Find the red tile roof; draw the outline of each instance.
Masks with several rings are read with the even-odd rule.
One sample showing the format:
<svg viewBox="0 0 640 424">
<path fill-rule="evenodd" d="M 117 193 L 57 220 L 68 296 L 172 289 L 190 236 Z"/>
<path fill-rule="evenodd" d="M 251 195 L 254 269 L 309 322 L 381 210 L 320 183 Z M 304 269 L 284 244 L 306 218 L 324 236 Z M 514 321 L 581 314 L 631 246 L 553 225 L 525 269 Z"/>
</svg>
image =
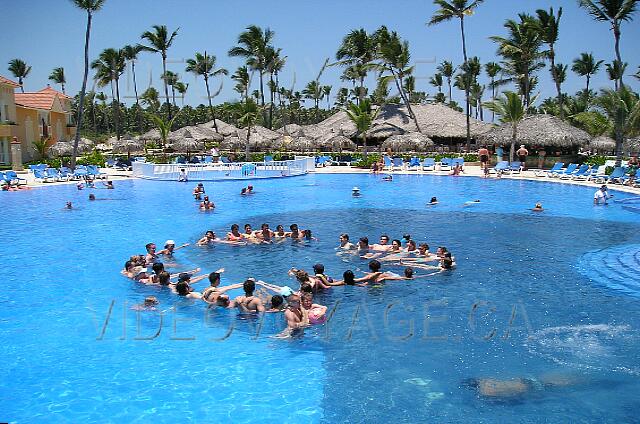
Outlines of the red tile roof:
<svg viewBox="0 0 640 424">
<path fill-rule="evenodd" d="M 15 101 L 16 105 L 22 106 L 35 109 L 44 110 L 51 110 L 53 106 L 54 100 L 57 94 L 53 93 L 42 93 L 38 92 L 36 93 L 15 93 Z"/>
<path fill-rule="evenodd" d="M 48 85 L 48 86 L 38 91 L 37 93 L 52 93 L 56 94 L 62 99 L 71 99 L 71 97 L 65 94 L 54 89 Z"/>
<path fill-rule="evenodd" d="M 10 85 L 14 87 L 15 88 L 20 86 L 19 84 L 15 82 L 4 77 L 0 76 L 0 83 Z"/>
</svg>

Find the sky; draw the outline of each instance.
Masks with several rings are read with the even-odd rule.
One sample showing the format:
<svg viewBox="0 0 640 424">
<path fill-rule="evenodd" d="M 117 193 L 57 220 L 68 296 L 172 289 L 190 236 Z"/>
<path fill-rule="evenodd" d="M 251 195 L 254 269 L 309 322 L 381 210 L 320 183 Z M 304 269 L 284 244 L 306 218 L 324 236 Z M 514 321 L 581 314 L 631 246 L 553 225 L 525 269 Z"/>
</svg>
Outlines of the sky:
<svg viewBox="0 0 640 424">
<path fill-rule="evenodd" d="M 417 89 L 433 95 L 438 91 L 427 83 L 441 60 L 449 60 L 459 65 L 462 61 L 461 39 L 458 20 L 430 27 L 425 24 L 437 8 L 431 0 L 278 0 L 274 1 L 256 0 L 106 0 L 104 7 L 94 15 L 89 59 L 94 60 L 103 49 L 141 42 L 140 35 L 154 24 L 166 25 L 170 30 L 179 28 L 178 36 L 169 52 L 169 70 L 176 72 L 189 87 L 183 104 L 195 105 L 206 102 L 204 81 L 184 71 L 186 59 L 205 51 L 217 57 L 217 64 L 233 73 L 244 61 L 240 58 L 229 58 L 226 53 L 235 44 L 240 33 L 250 24 L 271 28 L 275 33 L 274 45 L 282 49 L 288 60 L 280 78 L 282 86 L 300 92 L 308 82 L 316 78 L 326 58 L 333 60 L 343 37 L 351 30 L 363 27 L 370 33 L 384 24 L 410 43 Z M 11 59 L 20 58 L 33 67 L 25 83 L 25 91 L 34 91 L 45 87 L 52 68 L 64 67 L 67 80 L 66 93 L 75 94 L 80 90 L 82 82 L 86 13 L 76 8 L 71 0 L 0 0 L 2 11 L 0 18 L 0 75 L 14 79 L 7 68 Z M 594 20 L 572 0 L 487 0 L 465 21 L 468 55 L 479 57 L 482 63 L 497 61 L 496 45 L 488 38 L 493 35 L 505 36 L 504 22 L 522 12 L 534 13 L 537 8 L 563 7 L 559 42 L 557 46 L 557 61 L 569 65 L 582 52 L 592 52 L 596 58 L 609 62 L 614 58 L 613 36 L 608 25 Z M 636 45 L 640 39 L 640 10 L 634 22 L 623 24 L 621 47 L 623 60 L 629 63 L 626 80 L 635 90 L 640 90 L 640 81 L 629 76 L 639 70 L 640 52 Z M 136 67 L 139 94 L 152 84 L 162 93 L 160 75 L 162 71 L 160 54 L 142 53 Z M 237 100 L 240 96 L 233 90 L 234 82 L 228 77 L 212 81 L 212 92 L 222 87 L 214 103 Z M 338 79 L 343 69 L 331 66 L 321 75 L 320 84 L 333 86 L 332 96 L 345 84 Z M 548 68 L 540 71 L 539 99 L 555 95 Z M 563 91 L 572 93 L 585 87 L 585 80 L 569 71 Z M 121 84 L 122 100 L 131 104 L 134 96 L 131 73 L 127 71 Z M 599 74 L 592 79 L 591 88 L 612 87 L 603 67 Z M 464 94 L 454 89 L 454 100 L 462 102 Z M 376 86 L 372 78 L 367 82 L 371 92 Z M 258 88 L 256 73 L 251 89 Z M 483 74 L 480 83 L 487 84 L 489 79 Z M 98 90 L 110 94 L 109 86 Z"/>
</svg>

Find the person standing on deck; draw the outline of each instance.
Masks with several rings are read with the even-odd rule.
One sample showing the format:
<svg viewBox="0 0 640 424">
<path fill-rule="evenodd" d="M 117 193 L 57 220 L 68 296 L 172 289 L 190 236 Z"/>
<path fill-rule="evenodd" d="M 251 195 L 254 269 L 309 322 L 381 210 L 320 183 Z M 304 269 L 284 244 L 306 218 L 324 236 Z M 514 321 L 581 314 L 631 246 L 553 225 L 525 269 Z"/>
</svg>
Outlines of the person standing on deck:
<svg viewBox="0 0 640 424">
<path fill-rule="evenodd" d="M 524 170 L 526 170 L 526 160 L 529 153 L 527 149 L 526 150 L 525 145 L 520 145 L 520 148 L 518 149 L 516 153 L 518 157 L 518 160 L 521 162 L 523 171 Z"/>
</svg>

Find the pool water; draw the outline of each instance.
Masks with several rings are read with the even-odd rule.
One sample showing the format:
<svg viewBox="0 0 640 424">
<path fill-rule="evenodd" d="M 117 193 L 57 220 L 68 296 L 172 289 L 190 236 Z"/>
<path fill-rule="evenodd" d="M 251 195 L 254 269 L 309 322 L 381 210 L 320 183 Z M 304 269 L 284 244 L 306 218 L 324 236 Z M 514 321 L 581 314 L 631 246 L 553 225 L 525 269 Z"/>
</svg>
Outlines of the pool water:
<svg viewBox="0 0 640 424">
<path fill-rule="evenodd" d="M 255 196 L 238 196 L 243 182 L 205 183 L 207 193 L 218 207 L 212 212 L 200 212 L 190 194 L 193 184 L 136 180 L 116 182 L 116 190 L 94 190 L 96 197 L 111 199 L 89 203 L 88 193 L 69 185 L 2 195 L 4 266 L 0 272 L 5 288 L 0 295 L 0 353 L 4 359 L 0 371 L 0 421 L 21 422 L 146 421 L 249 422 L 276 419 L 288 422 L 637 422 L 640 364 L 640 302 L 640 215 L 616 205 L 593 207 L 593 188 L 538 182 L 408 175 L 387 183 L 372 175 L 310 175 L 296 178 L 259 181 Z M 344 270 L 365 271 L 368 261 L 334 254 L 340 232 L 348 232 L 353 241 L 366 234 L 373 243 L 383 232 L 396 239 L 409 232 L 416 241 L 447 246 L 459 263 L 454 271 L 412 281 L 396 281 L 377 287 L 336 287 L 315 298 L 330 309 L 329 323 L 306 330 L 303 337 L 287 340 L 271 338 L 285 327 L 282 317 L 271 313 L 260 320 L 241 317 L 230 311 L 207 310 L 202 302 L 185 301 L 156 288 L 136 284 L 118 274 L 125 260 L 152 241 L 160 245 L 167 239 L 193 243 L 209 228 L 223 235 L 233 222 L 258 228 L 263 222 L 312 228 L 316 242 L 257 246 L 188 247 L 177 252 L 172 272 L 200 266 L 208 273 L 224 266 L 223 284 L 239 283 L 249 276 L 297 288 L 286 270 L 323 262 L 329 275 L 339 279 Z M 471 378 L 544 380 L 552 376 L 572 381 L 568 387 L 536 387 L 524 396 L 498 401 L 480 397 L 463 382 Z M 136 313 L 130 307 L 152 294 L 160 298 L 162 313 Z M 542 214 L 528 210 L 539 200 L 546 209 Z M 433 195 L 440 199 L 437 207 L 424 206 Z M 362 197 L 352 198 L 351 187 L 360 186 Z M 75 210 L 62 210 L 66 200 L 74 201 Z M 482 202 L 466 208 L 461 204 L 475 198 Z M 631 197 L 615 191 L 616 199 Z M 402 273 L 401 266 L 385 268 Z"/>
</svg>

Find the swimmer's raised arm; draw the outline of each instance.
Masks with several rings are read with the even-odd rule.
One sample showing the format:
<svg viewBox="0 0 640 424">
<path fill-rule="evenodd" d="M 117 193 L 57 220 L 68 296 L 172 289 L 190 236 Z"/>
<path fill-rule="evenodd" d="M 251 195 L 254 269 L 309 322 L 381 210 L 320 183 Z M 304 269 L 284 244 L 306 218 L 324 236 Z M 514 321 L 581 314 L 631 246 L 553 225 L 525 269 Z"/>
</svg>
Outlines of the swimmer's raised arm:
<svg viewBox="0 0 640 424">
<path fill-rule="evenodd" d="M 243 283 L 236 283 L 238 284 L 226 285 L 228 286 L 219 287 L 217 288 L 217 292 L 222 293 L 227 292 L 225 291 L 241 288 L 243 287 Z"/>
<path fill-rule="evenodd" d="M 179 273 L 175 273 L 170 275 L 170 278 L 173 279 L 178 278 L 181 273 L 186 273 L 192 275 L 197 273 L 201 271 L 201 268 L 198 267 L 198 268 L 192 270 L 186 271 Z"/>
</svg>

